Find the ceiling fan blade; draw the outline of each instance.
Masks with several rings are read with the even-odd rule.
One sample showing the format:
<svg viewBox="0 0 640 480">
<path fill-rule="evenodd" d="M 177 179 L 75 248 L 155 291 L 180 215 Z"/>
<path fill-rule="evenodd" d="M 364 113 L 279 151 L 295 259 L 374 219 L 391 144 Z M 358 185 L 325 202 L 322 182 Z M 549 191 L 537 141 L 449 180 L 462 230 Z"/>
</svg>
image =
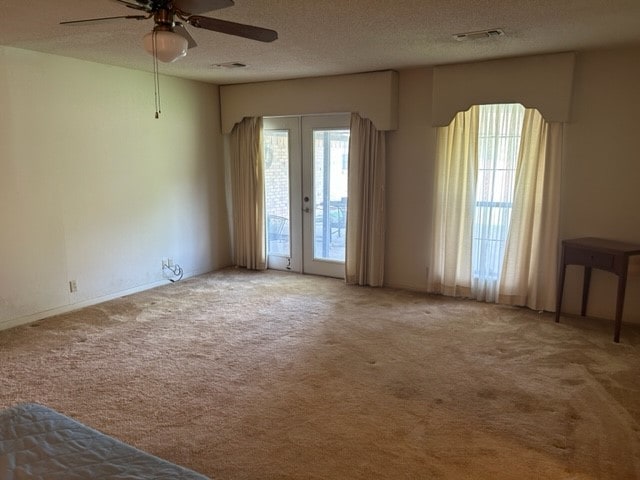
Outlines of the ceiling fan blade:
<svg viewBox="0 0 640 480">
<path fill-rule="evenodd" d="M 235 5 L 233 0 L 173 0 L 174 7 L 179 11 L 191 14 L 198 14 L 230 7 Z"/>
<path fill-rule="evenodd" d="M 151 17 L 147 15 L 128 15 L 126 16 L 120 16 L 104 17 L 88 19 L 77 20 L 67 21 L 60 22 L 60 25 L 70 25 L 108 21 L 118 19 L 128 19 L 145 20 Z"/>
<path fill-rule="evenodd" d="M 174 27 L 173 26 L 173 31 L 178 34 L 185 38 L 188 42 L 188 47 L 189 49 L 197 46 L 197 42 L 195 40 L 189 33 L 185 27 L 180 23 L 176 23 Z"/>
<path fill-rule="evenodd" d="M 248 25 L 196 15 L 193 15 L 186 18 L 186 21 L 191 25 L 198 28 L 202 28 L 213 31 L 237 36 L 264 42 L 271 42 L 277 39 L 278 35 L 276 31 L 259 27 Z"/>
</svg>

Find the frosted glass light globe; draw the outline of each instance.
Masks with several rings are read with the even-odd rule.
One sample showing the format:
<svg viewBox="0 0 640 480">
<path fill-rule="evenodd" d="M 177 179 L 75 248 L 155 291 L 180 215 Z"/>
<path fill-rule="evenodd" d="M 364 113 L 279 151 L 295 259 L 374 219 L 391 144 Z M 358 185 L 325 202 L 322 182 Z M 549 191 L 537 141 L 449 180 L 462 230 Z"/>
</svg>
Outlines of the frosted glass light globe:
<svg viewBox="0 0 640 480">
<path fill-rule="evenodd" d="M 167 30 L 155 30 L 146 34 L 143 39 L 143 44 L 145 49 L 149 54 L 154 55 L 154 41 L 155 43 L 155 54 L 157 59 L 166 63 L 170 63 L 187 55 L 188 43 L 186 38 L 174 32 Z"/>
</svg>

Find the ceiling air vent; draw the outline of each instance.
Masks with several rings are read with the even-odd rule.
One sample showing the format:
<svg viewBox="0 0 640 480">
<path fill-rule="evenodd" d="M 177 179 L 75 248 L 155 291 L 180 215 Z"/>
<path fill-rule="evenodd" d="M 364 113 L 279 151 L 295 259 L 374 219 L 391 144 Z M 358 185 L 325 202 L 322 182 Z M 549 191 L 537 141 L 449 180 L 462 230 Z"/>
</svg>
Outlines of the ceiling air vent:
<svg viewBox="0 0 640 480">
<path fill-rule="evenodd" d="M 505 32 L 501 29 L 497 28 L 496 29 L 492 29 L 480 31 L 461 33 L 452 35 L 455 40 L 460 41 L 467 41 L 483 39 L 496 37 L 503 36 Z"/>
<path fill-rule="evenodd" d="M 212 68 L 223 69 L 233 69 L 246 68 L 247 66 L 248 65 L 240 62 L 227 62 L 225 63 L 214 64 L 213 63 Z"/>
</svg>

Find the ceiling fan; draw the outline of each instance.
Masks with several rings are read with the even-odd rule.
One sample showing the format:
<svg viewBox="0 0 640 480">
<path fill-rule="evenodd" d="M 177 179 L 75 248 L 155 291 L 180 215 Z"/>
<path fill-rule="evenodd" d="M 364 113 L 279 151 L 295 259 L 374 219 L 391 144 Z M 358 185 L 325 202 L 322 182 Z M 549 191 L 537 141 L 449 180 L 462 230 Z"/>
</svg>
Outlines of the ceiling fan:
<svg viewBox="0 0 640 480">
<path fill-rule="evenodd" d="M 277 39 L 278 35 L 276 31 L 259 27 L 203 16 L 198 14 L 229 7 L 234 5 L 234 0 L 113 0 L 128 8 L 144 12 L 143 14 L 106 17 L 67 21 L 60 22 L 61 25 L 71 25 L 120 19 L 126 19 L 145 20 L 153 18 L 155 23 L 153 30 L 144 36 L 143 42 L 145 50 L 159 60 L 167 63 L 172 62 L 186 55 L 188 49 L 198 45 L 186 29 L 183 23 L 195 27 L 264 42 L 271 42 Z"/>
</svg>

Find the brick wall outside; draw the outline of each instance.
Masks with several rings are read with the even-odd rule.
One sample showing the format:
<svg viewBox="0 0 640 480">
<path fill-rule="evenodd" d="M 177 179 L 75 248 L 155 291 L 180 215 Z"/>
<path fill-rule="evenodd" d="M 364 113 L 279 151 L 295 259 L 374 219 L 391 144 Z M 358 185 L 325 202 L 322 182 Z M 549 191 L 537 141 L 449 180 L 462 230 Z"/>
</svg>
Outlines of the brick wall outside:
<svg viewBox="0 0 640 480">
<path fill-rule="evenodd" d="M 269 186 L 266 192 L 266 202 L 265 206 L 267 215 L 276 215 L 289 219 L 289 173 L 288 136 L 286 131 L 270 131 L 264 136 L 265 154 L 265 184 Z"/>
</svg>

